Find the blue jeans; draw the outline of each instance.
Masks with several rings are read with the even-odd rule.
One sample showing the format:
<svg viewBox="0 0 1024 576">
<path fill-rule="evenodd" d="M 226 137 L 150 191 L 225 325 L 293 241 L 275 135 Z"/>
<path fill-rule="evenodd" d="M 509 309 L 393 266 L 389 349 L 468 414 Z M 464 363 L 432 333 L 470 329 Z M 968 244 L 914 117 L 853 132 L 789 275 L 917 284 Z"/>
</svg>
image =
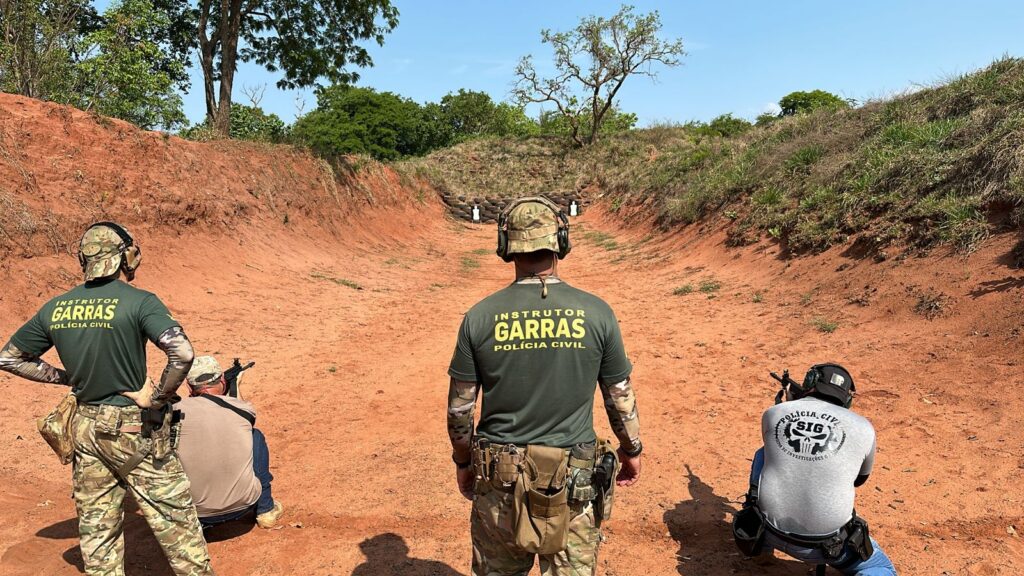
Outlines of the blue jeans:
<svg viewBox="0 0 1024 576">
<path fill-rule="evenodd" d="M 255 510 L 256 514 L 262 514 L 273 509 L 274 505 L 271 489 L 271 484 L 273 477 L 270 471 L 270 462 L 269 449 L 264 435 L 260 430 L 253 428 L 253 469 L 255 477 L 261 482 L 262 490 L 260 497 L 254 505 L 239 511 L 211 517 L 199 518 L 203 528 L 218 524 L 239 519 Z"/>
<path fill-rule="evenodd" d="M 871 540 L 874 550 L 872 556 L 867 560 L 861 560 L 853 550 L 846 547 L 839 558 L 831 562 L 827 562 L 820 550 L 793 545 L 783 540 L 766 529 L 764 546 L 766 551 L 770 549 L 776 549 L 798 560 L 814 564 L 827 564 L 846 576 L 896 576 L 897 573 L 891 561 L 873 538 Z M 760 448 L 754 455 L 750 475 L 750 486 L 758 486 L 764 465 L 764 449 Z"/>
</svg>

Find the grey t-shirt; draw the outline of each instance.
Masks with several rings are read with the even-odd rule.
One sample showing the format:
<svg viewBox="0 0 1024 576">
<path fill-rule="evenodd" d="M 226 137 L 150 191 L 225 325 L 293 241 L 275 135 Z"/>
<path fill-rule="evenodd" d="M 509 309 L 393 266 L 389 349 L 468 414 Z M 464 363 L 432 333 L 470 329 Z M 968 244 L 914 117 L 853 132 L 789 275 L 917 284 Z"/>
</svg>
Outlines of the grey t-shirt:
<svg viewBox="0 0 1024 576">
<path fill-rule="evenodd" d="M 765 461 L 759 484 L 759 505 L 768 522 L 781 531 L 804 536 L 817 536 L 831 534 L 847 523 L 852 517 L 855 494 L 854 483 L 857 477 L 871 473 L 875 451 L 875 431 L 867 419 L 847 409 L 816 398 L 809 397 L 779 404 L 768 409 L 761 418 Z"/>
<path fill-rule="evenodd" d="M 190 396 L 174 406 L 185 415 L 181 423 L 178 456 L 190 482 L 191 494 L 199 516 L 203 518 L 237 512 L 255 504 L 261 495 L 262 487 L 253 470 L 253 433 L 251 424 L 239 415 L 204 398 Z M 251 403 L 228 396 L 217 397 L 255 416 L 255 410 Z"/>
</svg>

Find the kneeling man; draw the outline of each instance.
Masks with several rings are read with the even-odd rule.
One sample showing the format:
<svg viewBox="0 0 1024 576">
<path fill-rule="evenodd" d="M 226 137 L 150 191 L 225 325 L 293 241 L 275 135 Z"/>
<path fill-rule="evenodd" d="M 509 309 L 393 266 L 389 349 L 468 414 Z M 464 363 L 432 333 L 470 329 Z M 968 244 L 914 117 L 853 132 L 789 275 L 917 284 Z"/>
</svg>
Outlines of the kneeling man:
<svg viewBox="0 0 1024 576">
<path fill-rule="evenodd" d="M 175 407 L 182 412 L 178 455 L 191 484 L 191 492 L 203 528 L 244 517 L 255 511 L 257 525 L 266 529 L 275 528 L 284 508 L 272 498 L 271 489 L 272 475 L 269 468 L 269 452 L 264 435 L 255 427 L 256 413 L 251 403 L 228 395 L 223 371 L 212 356 L 197 357 L 187 377 L 192 397 L 181 400 Z"/>
<path fill-rule="evenodd" d="M 773 374 L 783 385 L 775 404 L 763 414 L 761 427 L 764 445 L 754 456 L 747 501 L 734 522 L 734 535 L 742 552 L 749 556 L 776 549 L 804 562 L 831 566 L 846 576 L 896 576 L 893 564 L 868 533 L 868 525 L 854 511 L 855 489 L 869 478 L 875 455 L 875 430 L 867 419 L 850 410 L 854 389 L 852 376 L 838 364 L 818 364 L 809 370 L 802 384 L 790 379 L 787 372 L 781 378 Z"/>
</svg>

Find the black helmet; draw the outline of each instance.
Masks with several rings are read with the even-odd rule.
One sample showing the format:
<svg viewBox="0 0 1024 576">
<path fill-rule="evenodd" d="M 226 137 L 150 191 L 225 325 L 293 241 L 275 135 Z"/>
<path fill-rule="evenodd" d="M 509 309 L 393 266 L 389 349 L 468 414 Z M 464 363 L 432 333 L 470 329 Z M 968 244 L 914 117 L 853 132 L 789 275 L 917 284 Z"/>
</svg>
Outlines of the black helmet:
<svg viewBox="0 0 1024 576">
<path fill-rule="evenodd" d="M 846 369 L 836 363 L 824 363 L 812 366 L 808 371 L 800 388 L 800 396 L 812 395 L 847 408 L 851 407 L 855 386 L 852 377 Z"/>
</svg>

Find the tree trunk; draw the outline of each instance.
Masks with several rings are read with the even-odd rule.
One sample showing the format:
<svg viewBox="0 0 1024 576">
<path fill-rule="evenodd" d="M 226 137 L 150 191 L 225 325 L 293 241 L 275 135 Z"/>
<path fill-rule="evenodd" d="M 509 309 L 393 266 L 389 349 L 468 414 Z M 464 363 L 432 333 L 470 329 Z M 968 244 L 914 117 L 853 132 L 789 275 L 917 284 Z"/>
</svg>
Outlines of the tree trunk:
<svg viewBox="0 0 1024 576">
<path fill-rule="evenodd" d="M 206 110 L 206 122 L 208 126 L 214 126 L 217 108 L 216 94 L 215 94 L 213 69 L 214 65 L 214 56 L 216 48 L 216 42 L 211 41 L 207 32 L 207 27 L 209 20 L 209 12 L 212 0 L 203 0 L 199 7 L 199 19 L 197 29 L 200 51 L 200 65 L 203 73 Z"/>
<path fill-rule="evenodd" d="M 230 135 L 230 110 L 232 99 L 233 78 L 237 62 L 238 44 L 242 14 L 242 0 L 222 1 L 221 8 L 220 44 L 221 50 L 219 100 L 213 125 L 216 132 L 221 136 L 227 139 Z"/>
</svg>

